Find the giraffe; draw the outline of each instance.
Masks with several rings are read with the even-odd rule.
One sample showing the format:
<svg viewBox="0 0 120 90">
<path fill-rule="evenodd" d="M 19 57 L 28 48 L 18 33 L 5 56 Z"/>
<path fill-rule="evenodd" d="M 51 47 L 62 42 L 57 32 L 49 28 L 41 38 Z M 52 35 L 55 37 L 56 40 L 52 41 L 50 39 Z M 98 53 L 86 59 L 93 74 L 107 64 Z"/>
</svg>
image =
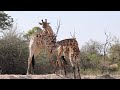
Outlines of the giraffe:
<svg viewBox="0 0 120 90">
<path fill-rule="evenodd" d="M 58 66 L 60 69 L 61 65 L 64 66 L 66 64 L 62 62 L 62 64 L 61 64 L 61 60 L 60 60 L 62 56 L 63 61 L 64 59 L 64 57 L 69 59 L 70 60 L 70 64 L 71 64 L 74 75 L 75 80 L 76 78 L 76 73 L 75 72 L 77 67 L 78 71 L 77 69 L 79 77 L 81 80 L 80 71 L 80 66 L 79 68 L 80 64 L 80 60 L 79 62 L 80 58 L 80 51 L 77 40 L 75 39 L 77 38 L 68 38 L 70 39 L 66 39 L 59 41 L 56 42 L 56 47 L 58 54 L 57 52 L 57 57 L 56 66 L 54 71 L 55 73 Z M 66 72 L 64 67 L 63 66 L 64 70 L 66 76 Z"/>
<path fill-rule="evenodd" d="M 27 76 L 29 73 L 33 73 L 31 74 L 35 73 L 33 71 L 35 62 L 34 58 L 36 58 L 40 52 L 42 48 L 43 49 L 46 49 L 47 51 L 48 58 L 51 59 L 52 49 L 52 48 L 54 45 L 55 42 L 56 44 L 56 36 L 53 31 L 50 25 L 48 24 L 51 24 L 47 22 L 47 19 L 45 19 L 45 23 L 42 19 L 42 23 L 38 23 L 41 25 L 42 25 L 43 29 L 42 31 L 36 34 L 30 39 L 29 48 L 29 54 L 28 61 Z"/>
</svg>

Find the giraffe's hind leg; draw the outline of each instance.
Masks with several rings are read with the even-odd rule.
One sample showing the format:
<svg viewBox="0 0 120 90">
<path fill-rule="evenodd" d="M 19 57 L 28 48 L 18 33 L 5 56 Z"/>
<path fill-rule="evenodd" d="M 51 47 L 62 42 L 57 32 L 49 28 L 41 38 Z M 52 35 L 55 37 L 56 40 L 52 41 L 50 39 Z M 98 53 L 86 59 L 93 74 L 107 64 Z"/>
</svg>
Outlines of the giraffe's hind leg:
<svg viewBox="0 0 120 90">
<path fill-rule="evenodd" d="M 74 79 L 76 79 L 75 68 L 75 66 L 71 67 L 73 68 Z"/>
<path fill-rule="evenodd" d="M 80 70 L 79 62 L 77 62 L 77 67 L 78 71 L 79 79 L 81 79 Z"/>
<path fill-rule="evenodd" d="M 71 66 L 72 66 L 72 70 L 74 77 L 75 80 L 76 78 L 75 69 L 76 69 L 74 64 L 72 60 L 74 59 L 71 57 L 71 53 L 69 57 L 69 58 Z"/>
<path fill-rule="evenodd" d="M 63 65 L 65 77 L 67 74 L 65 65 Z"/>
<path fill-rule="evenodd" d="M 61 60 L 62 64 L 62 68 L 63 66 L 65 77 L 67 75 L 66 68 L 67 63 L 65 57 L 63 55 L 61 58 L 62 62 Z"/>
<path fill-rule="evenodd" d="M 55 65 L 53 73 L 54 72 L 56 75 L 57 70 L 59 67 L 58 61 L 55 61 Z"/>
</svg>

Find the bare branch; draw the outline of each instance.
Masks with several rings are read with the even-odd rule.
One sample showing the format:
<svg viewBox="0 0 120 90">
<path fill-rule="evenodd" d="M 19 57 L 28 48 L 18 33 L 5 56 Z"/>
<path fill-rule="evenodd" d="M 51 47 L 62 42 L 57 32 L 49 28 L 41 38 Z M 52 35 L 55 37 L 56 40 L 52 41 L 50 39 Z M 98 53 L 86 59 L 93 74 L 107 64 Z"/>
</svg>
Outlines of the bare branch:
<svg viewBox="0 0 120 90">
<path fill-rule="evenodd" d="M 112 40 L 115 44 L 119 43 L 119 40 L 115 35 Z"/>
<path fill-rule="evenodd" d="M 74 29 L 74 39 L 75 37 L 75 27 Z"/>
<path fill-rule="evenodd" d="M 106 31 L 104 31 L 104 32 L 107 37 Z"/>
<path fill-rule="evenodd" d="M 106 37 L 105 43 L 103 49 L 104 50 L 103 53 L 104 51 L 103 56 L 104 62 L 105 64 L 106 54 L 108 51 L 109 46 L 111 46 L 112 39 L 111 32 L 108 34 L 107 35 L 106 30 L 104 33 Z"/>
<path fill-rule="evenodd" d="M 57 37 L 60 27 L 61 23 L 60 24 L 60 20 L 58 21 L 57 19 L 57 28 L 56 26 L 57 31 L 55 35 Z"/>
<path fill-rule="evenodd" d="M 71 37 L 74 38 L 74 35 L 73 37 L 70 31 L 70 33 Z"/>
<path fill-rule="evenodd" d="M 73 39 L 74 37 L 75 39 L 75 28 L 74 30 L 74 34 L 72 35 L 70 31 L 70 34 Z"/>
</svg>

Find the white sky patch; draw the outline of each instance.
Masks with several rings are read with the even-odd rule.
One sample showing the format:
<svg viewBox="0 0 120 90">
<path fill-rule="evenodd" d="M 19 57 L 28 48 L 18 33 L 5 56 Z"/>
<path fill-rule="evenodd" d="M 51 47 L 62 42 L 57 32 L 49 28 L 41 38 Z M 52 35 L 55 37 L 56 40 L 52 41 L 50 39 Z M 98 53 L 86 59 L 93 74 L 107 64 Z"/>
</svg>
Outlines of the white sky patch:
<svg viewBox="0 0 120 90">
<path fill-rule="evenodd" d="M 4 11 L 7 13 L 11 16 L 12 16 L 14 20 L 18 20 L 16 22 L 18 23 L 19 29 L 20 30 L 26 32 L 31 29 L 35 26 L 41 26 L 37 23 L 41 21 L 41 19 L 48 19 L 48 22 L 52 23 L 50 24 L 53 29 L 53 30 L 56 34 L 56 28 L 55 28 L 57 24 L 57 19 L 61 18 L 61 24 L 62 24 L 59 31 L 58 35 L 57 40 L 63 40 L 61 39 L 71 38 L 70 32 L 73 33 L 74 33 L 74 29 L 75 27 L 76 37 L 80 45 L 80 47 L 86 43 L 84 42 L 88 42 L 88 40 L 92 39 L 98 41 L 104 42 L 105 40 L 104 30 L 107 26 L 107 30 L 105 30 L 109 33 L 110 31 L 112 35 L 116 35 L 116 37 L 120 38 L 120 11 Z"/>
</svg>

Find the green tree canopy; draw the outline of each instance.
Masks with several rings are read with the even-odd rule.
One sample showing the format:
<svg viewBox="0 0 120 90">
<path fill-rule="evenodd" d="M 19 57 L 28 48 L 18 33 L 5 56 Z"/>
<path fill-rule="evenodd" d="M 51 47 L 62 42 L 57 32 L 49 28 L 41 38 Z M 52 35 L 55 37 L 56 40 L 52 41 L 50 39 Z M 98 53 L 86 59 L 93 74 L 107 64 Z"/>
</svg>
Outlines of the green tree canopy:
<svg viewBox="0 0 120 90">
<path fill-rule="evenodd" d="M 81 52 L 81 65 L 83 69 L 92 68 L 90 69 L 95 69 L 99 68 L 99 63 L 102 58 L 102 53 L 101 55 L 102 48 L 102 44 L 101 44 L 97 41 L 89 40 L 83 47 L 82 45 Z"/>
<path fill-rule="evenodd" d="M 0 11 L 0 29 L 5 30 L 5 29 L 9 29 L 9 26 L 10 28 L 13 24 L 13 18 L 10 17 L 12 16 L 10 16 L 3 11 Z"/>
<path fill-rule="evenodd" d="M 29 29 L 28 32 L 23 36 L 29 40 L 30 37 L 35 34 L 43 30 L 41 28 L 36 26 L 37 27 L 33 27 L 30 31 Z"/>
<path fill-rule="evenodd" d="M 98 42 L 93 40 L 89 40 L 82 48 L 82 52 L 83 52 L 87 54 L 101 54 L 102 50 L 103 47 L 101 46 L 103 45 Z"/>
</svg>

